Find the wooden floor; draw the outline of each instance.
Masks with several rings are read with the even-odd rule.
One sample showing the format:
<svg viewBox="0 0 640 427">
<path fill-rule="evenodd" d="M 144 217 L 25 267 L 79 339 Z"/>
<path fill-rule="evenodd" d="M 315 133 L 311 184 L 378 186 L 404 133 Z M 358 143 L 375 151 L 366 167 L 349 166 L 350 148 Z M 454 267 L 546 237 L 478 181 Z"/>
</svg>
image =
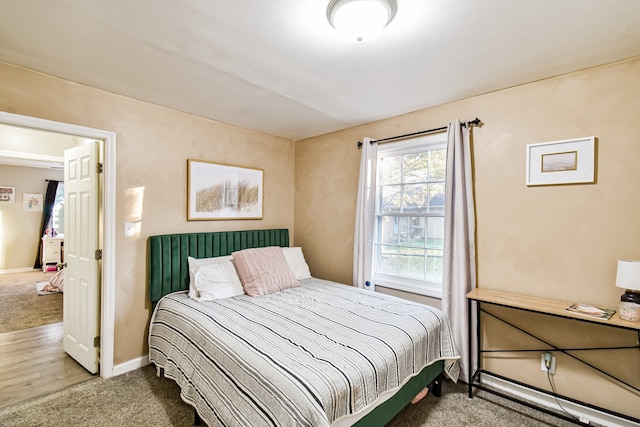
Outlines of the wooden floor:
<svg viewBox="0 0 640 427">
<path fill-rule="evenodd" d="M 0 408 L 66 388 L 71 385 L 79 383 L 95 377 L 78 364 L 64 352 L 62 343 L 63 335 L 63 322 L 12 332 L 0 334 Z"/>
</svg>

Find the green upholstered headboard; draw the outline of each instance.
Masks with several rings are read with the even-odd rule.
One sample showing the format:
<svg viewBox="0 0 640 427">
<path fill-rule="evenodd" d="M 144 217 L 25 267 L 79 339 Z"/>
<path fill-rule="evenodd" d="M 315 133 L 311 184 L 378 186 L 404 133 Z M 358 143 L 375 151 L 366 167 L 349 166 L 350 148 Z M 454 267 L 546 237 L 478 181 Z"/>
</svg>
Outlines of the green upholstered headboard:
<svg viewBox="0 0 640 427">
<path fill-rule="evenodd" d="M 150 236 L 148 240 L 147 255 L 147 278 L 150 300 L 153 306 L 166 294 L 182 290 L 187 290 L 189 286 L 188 257 L 199 258 L 206 258 L 230 255 L 234 251 L 251 248 L 274 246 L 289 247 L 289 229 L 266 229 L 260 230 L 217 232 L 173 234 Z"/>
</svg>

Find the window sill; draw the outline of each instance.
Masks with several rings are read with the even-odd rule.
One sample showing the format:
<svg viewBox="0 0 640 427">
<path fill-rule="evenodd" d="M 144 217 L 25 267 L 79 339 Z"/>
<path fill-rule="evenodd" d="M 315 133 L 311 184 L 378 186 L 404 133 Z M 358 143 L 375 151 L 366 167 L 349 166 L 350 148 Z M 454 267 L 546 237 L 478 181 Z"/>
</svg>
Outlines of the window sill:
<svg viewBox="0 0 640 427">
<path fill-rule="evenodd" d="M 429 288 L 424 285 L 418 285 L 411 283 L 402 283 L 381 279 L 375 279 L 374 282 L 376 287 L 378 286 L 395 290 L 409 293 L 428 297 L 438 299 L 442 299 L 442 290 L 440 289 Z"/>
</svg>

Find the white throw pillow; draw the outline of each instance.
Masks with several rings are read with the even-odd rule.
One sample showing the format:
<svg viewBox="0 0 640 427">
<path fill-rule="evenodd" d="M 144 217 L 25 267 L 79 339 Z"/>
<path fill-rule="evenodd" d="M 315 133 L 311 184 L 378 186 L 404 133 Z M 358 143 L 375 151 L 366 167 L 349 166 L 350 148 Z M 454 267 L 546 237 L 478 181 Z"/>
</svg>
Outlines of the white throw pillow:
<svg viewBox="0 0 640 427">
<path fill-rule="evenodd" d="M 195 280 L 194 275 L 197 269 L 203 265 L 219 263 L 230 262 L 233 256 L 226 256 L 207 258 L 201 258 L 197 259 L 192 257 L 188 257 L 189 277 L 190 275 L 189 290 L 188 294 L 190 298 L 199 299 L 200 296 L 197 289 L 195 285 Z"/>
<path fill-rule="evenodd" d="M 302 247 L 283 247 L 282 249 L 287 263 L 297 279 L 300 280 L 306 279 L 312 277 L 307 263 L 302 252 Z"/>
<path fill-rule="evenodd" d="M 211 263 L 198 267 L 194 274 L 195 282 L 200 301 L 212 301 L 231 297 L 244 294 L 243 286 L 233 264 L 229 259 L 222 263 Z"/>
</svg>

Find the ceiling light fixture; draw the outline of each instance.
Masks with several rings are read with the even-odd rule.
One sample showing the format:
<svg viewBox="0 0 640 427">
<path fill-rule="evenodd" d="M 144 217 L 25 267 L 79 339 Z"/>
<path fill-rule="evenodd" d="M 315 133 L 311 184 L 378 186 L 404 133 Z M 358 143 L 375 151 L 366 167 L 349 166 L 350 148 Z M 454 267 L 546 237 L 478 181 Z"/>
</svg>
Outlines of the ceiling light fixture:
<svg viewBox="0 0 640 427">
<path fill-rule="evenodd" d="M 347 39 L 358 42 L 372 38 L 378 35 L 391 21 L 396 13 L 397 5 L 396 0 L 331 0 L 327 9 L 327 17 L 332 26 L 340 33 L 344 35 Z"/>
</svg>

